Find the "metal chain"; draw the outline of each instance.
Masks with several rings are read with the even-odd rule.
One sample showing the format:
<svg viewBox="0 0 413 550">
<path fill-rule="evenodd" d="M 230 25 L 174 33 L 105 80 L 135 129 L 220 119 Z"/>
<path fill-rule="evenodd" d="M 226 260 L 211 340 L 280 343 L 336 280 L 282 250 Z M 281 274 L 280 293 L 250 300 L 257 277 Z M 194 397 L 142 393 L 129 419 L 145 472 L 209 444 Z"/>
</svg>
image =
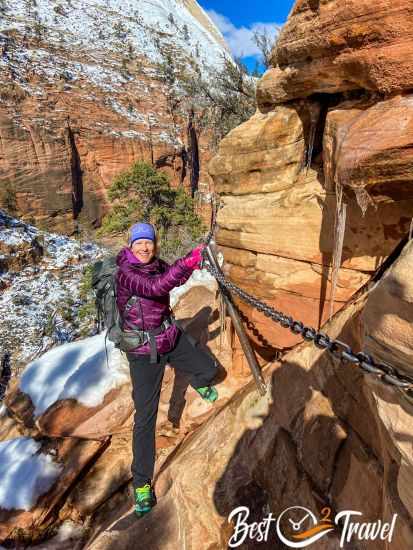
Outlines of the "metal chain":
<svg viewBox="0 0 413 550">
<path fill-rule="evenodd" d="M 392 366 L 382 362 L 378 362 L 369 354 L 362 352 L 355 353 L 349 345 L 339 340 L 330 338 L 328 335 L 311 327 L 306 326 L 300 321 L 295 320 L 291 317 L 275 309 L 246 292 L 230 281 L 226 279 L 223 273 L 206 261 L 206 252 L 203 250 L 203 267 L 207 269 L 210 274 L 214 276 L 222 288 L 235 294 L 241 298 L 244 302 L 253 307 L 285 328 L 289 329 L 295 334 L 302 336 L 303 340 L 313 342 L 318 348 L 327 350 L 336 358 L 341 361 L 350 363 L 355 366 L 361 368 L 363 372 L 375 375 L 384 383 L 398 388 L 407 393 L 409 397 L 413 397 L 413 378 L 400 373 Z"/>
<path fill-rule="evenodd" d="M 219 202 L 215 194 L 214 196 L 214 202 L 211 215 L 211 228 L 204 240 L 206 246 L 208 246 L 214 235 L 215 230 L 217 225 L 217 215 L 219 208 Z M 202 257 L 205 259 L 205 256 Z"/>
</svg>

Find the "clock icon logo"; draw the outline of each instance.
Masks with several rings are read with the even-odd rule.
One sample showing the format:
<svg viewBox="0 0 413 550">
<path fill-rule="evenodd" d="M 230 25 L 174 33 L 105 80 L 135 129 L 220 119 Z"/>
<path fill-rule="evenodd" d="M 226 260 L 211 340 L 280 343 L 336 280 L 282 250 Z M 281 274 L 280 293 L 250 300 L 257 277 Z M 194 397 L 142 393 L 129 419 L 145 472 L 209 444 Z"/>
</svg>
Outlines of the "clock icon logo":
<svg viewBox="0 0 413 550">
<path fill-rule="evenodd" d="M 331 521 L 328 514 L 319 522 L 315 514 L 310 510 L 302 506 L 292 506 L 283 511 L 278 518 L 276 525 L 277 534 L 281 541 L 287 546 L 291 548 L 304 548 L 318 540 L 334 529 L 333 523 Z M 331 511 L 327 507 L 325 510 Z"/>
</svg>

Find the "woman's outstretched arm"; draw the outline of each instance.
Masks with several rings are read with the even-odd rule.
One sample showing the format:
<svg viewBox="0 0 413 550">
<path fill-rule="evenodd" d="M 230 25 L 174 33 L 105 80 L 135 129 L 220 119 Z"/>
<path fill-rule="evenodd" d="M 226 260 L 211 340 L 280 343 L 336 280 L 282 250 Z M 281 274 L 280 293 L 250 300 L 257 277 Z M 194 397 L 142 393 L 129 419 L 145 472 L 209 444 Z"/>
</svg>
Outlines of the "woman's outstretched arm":
<svg viewBox="0 0 413 550">
<path fill-rule="evenodd" d="M 174 287 L 179 286 L 188 280 L 194 269 L 198 269 L 200 264 L 202 245 L 193 250 L 186 256 L 175 261 L 172 265 L 168 266 L 164 273 L 157 275 L 150 275 L 140 272 L 129 267 L 119 269 L 117 276 L 117 282 L 135 295 L 149 297 L 163 296 L 168 294 Z"/>
</svg>

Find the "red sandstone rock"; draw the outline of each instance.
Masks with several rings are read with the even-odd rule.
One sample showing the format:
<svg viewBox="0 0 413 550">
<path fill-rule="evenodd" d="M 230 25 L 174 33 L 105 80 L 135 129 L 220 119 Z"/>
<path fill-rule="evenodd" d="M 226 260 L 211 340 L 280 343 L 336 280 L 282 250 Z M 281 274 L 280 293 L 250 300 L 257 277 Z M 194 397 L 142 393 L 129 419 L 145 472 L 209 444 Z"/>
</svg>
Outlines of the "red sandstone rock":
<svg viewBox="0 0 413 550">
<path fill-rule="evenodd" d="M 336 312 L 368 281 L 370 275 L 393 250 L 409 229 L 413 202 L 409 189 L 400 190 L 400 181 L 410 168 L 408 148 L 402 146 L 411 139 L 395 130 L 386 175 L 382 174 L 385 125 L 382 133 L 376 128 L 374 137 L 367 139 L 368 126 L 354 124 L 352 138 L 343 141 L 342 137 L 354 120 L 370 119 L 381 110 L 380 104 L 344 103 L 328 111 L 323 143 L 319 135 L 314 137 L 323 149 L 324 170 L 315 162 L 313 168 L 305 169 L 304 161 L 312 129 L 317 130 L 315 121 L 319 115 L 319 107 L 303 102 L 286 106 L 275 106 L 267 114 L 257 113 L 251 120 L 232 131 L 221 143 L 218 154 L 209 165 L 218 190 L 223 193 L 218 218 L 217 240 L 225 257 L 225 271 L 230 280 L 256 297 L 310 326 L 320 327 L 329 318 L 332 287 L 331 263 L 335 244 L 334 220 L 337 200 L 334 192 L 336 179 L 348 188 L 345 198 L 347 214 L 341 263 L 332 308 Z M 276 350 L 290 347 L 299 341 L 299 337 L 271 321 L 261 313 L 237 299 L 238 304 L 253 327 L 247 330 L 261 356 L 268 359 L 271 347 L 273 358 Z M 351 167 L 372 195 L 377 184 L 376 202 L 363 213 L 359 197 L 351 190 L 358 186 L 356 178 L 342 175 Z M 404 99 L 390 101 L 386 109 L 390 124 L 392 105 L 401 116 Z M 242 369 L 243 359 L 234 340 L 234 354 Z M 376 115 L 377 125 L 381 117 Z"/>
<path fill-rule="evenodd" d="M 273 68 L 263 77 L 257 92 L 258 103 L 263 109 L 272 104 L 309 96 L 315 93 L 333 93 L 357 89 L 364 89 L 388 93 L 413 88 L 413 77 L 412 62 L 410 54 L 413 38 L 413 6 L 409 0 L 378 0 L 373 4 L 368 0 L 297 0 L 288 20 L 284 26 L 273 54 Z"/>
<path fill-rule="evenodd" d="M 105 397 L 101 405 L 94 407 L 87 407 L 73 399 L 58 401 L 47 409 L 36 421 L 36 425 L 41 433 L 51 437 L 76 437 L 88 439 L 100 439 L 113 434 L 129 432 L 130 428 L 128 424 L 133 408 L 130 385 L 125 384 L 119 388 L 110 391 Z"/>
<path fill-rule="evenodd" d="M 91 441 L 82 441 L 75 438 L 69 438 L 64 440 L 56 440 L 42 446 L 45 452 L 52 449 L 55 456 L 55 462 L 63 464 L 63 468 L 58 478 L 48 492 L 40 496 L 36 504 L 30 511 L 20 510 L 6 510 L 0 509 L 0 539 L 25 539 L 36 540 L 53 520 L 52 512 L 60 507 L 62 497 L 72 484 L 83 469 L 105 444 L 105 442 Z M 16 486 L 16 490 L 24 491 L 24 485 Z M 22 485 L 25 480 L 21 479 Z"/>
<path fill-rule="evenodd" d="M 5 401 L 8 408 L 12 415 L 27 428 L 38 430 L 40 434 L 50 437 L 76 437 L 88 439 L 102 439 L 114 433 L 121 433 L 129 430 L 128 422 L 133 408 L 129 383 L 110 391 L 105 397 L 102 403 L 95 407 L 87 407 L 73 399 L 59 400 L 49 406 L 47 410 L 38 417 L 34 417 L 34 408 L 29 396 L 20 391 L 17 386 L 8 392 Z"/>
<path fill-rule="evenodd" d="M 218 29 L 194 0 L 185 0 L 176 14 L 168 13 L 171 4 L 152 6 L 148 1 L 138 7 L 131 5 L 109 9 L 105 2 L 98 2 L 93 10 L 87 10 L 81 15 L 82 25 L 78 25 L 79 5 L 56 6 L 51 2 L 42 7 L 53 16 L 44 19 L 25 5 L 5 7 L 2 16 L 0 47 L 2 61 L 0 68 L 0 185 L 10 185 L 20 218 L 33 220 L 51 229 L 72 233 L 75 226 L 74 219 L 88 227 L 96 227 L 110 206 L 106 192 L 115 177 L 130 167 L 133 162 L 143 160 L 158 165 L 171 176 L 173 184 L 190 187 L 188 124 L 187 108 L 181 114 L 174 103 L 171 90 L 155 64 L 166 61 L 159 52 L 171 54 L 178 72 L 193 63 L 216 66 L 219 56 L 229 51 Z M 201 167 L 199 189 L 205 196 L 211 191 L 211 180 L 201 164 L 210 157 L 210 137 L 204 132 L 199 137 Z M 158 25 L 152 19 L 157 16 L 163 23 Z M 18 26 L 20 20 L 25 20 L 25 28 Z M 183 28 L 182 17 L 188 22 Z"/>
<path fill-rule="evenodd" d="M 401 202 L 413 196 L 413 187 L 411 183 L 413 176 L 413 155 L 412 151 L 413 137 L 413 95 L 403 95 L 375 103 L 345 102 L 328 112 L 326 130 L 324 136 L 324 161 L 326 176 L 329 183 L 338 183 L 357 192 L 364 189 L 378 202 L 393 200 Z"/>
</svg>

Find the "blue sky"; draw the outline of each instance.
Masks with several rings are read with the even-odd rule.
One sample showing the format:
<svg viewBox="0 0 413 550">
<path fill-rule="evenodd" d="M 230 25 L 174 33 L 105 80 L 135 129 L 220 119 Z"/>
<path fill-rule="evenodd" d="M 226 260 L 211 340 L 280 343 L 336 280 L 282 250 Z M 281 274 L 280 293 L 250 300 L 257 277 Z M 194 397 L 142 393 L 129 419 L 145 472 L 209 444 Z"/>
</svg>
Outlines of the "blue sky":
<svg viewBox="0 0 413 550">
<path fill-rule="evenodd" d="M 198 0 L 198 2 L 210 16 L 221 30 L 234 55 L 242 58 L 251 69 L 260 55 L 253 39 L 254 30 L 266 30 L 274 35 L 276 28 L 285 22 L 295 0 Z"/>
</svg>

